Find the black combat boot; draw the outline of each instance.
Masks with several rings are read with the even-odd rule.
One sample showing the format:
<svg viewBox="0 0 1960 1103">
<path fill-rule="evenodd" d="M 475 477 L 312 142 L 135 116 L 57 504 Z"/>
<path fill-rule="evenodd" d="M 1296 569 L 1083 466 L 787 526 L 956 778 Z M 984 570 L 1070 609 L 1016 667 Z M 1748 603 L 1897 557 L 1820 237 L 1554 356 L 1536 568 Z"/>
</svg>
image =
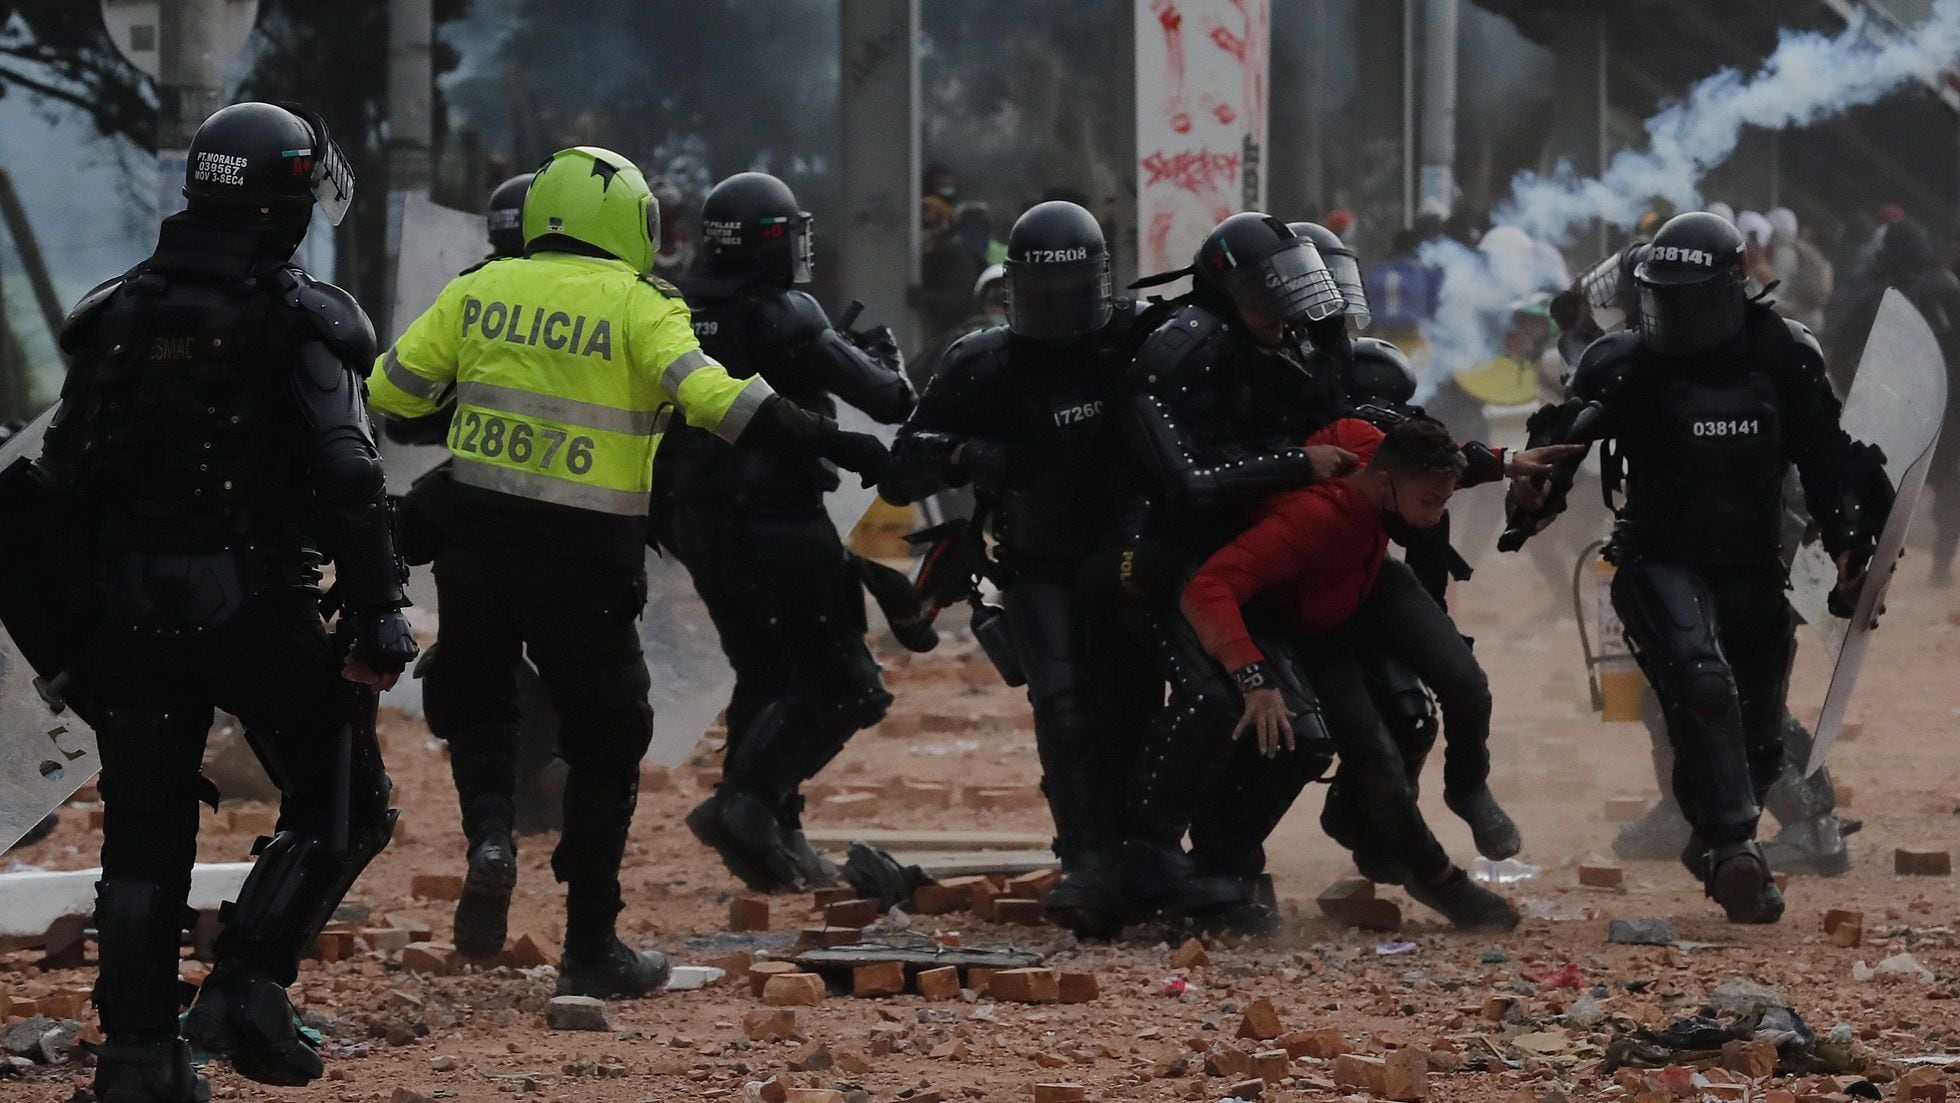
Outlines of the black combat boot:
<svg viewBox="0 0 1960 1103">
<path fill-rule="evenodd" d="M 1521 848 L 1521 835 L 1515 823 L 1501 807 L 1487 785 L 1461 792 L 1445 792 L 1444 799 L 1447 807 L 1470 826 L 1478 853 L 1487 858 L 1499 861 L 1515 856 Z"/>
<path fill-rule="evenodd" d="M 1117 936 L 1130 909 L 1122 899 L 1114 865 L 1101 851 L 1083 850 L 1066 861 L 1064 875 L 1045 900 L 1045 910 L 1049 920 L 1083 938 L 1106 940 Z"/>
<path fill-rule="evenodd" d="M 239 1074 L 259 1083 L 296 1087 L 310 1083 L 324 1072 L 323 1060 L 300 1029 L 284 986 L 265 971 L 230 960 L 221 960 L 200 988 L 197 999 L 183 1021 L 184 1034 L 197 1048 L 225 1056 Z"/>
<path fill-rule="evenodd" d="M 454 913 L 454 945 L 465 956 L 480 959 L 492 958 L 502 950 L 507 934 L 508 908 L 518 877 L 517 850 L 510 821 L 500 819 L 485 819 L 471 831 L 467 871 L 462 892 Z"/>
<path fill-rule="evenodd" d="M 1753 840 L 1716 846 L 1709 851 L 1705 868 L 1709 870 L 1705 883 L 1707 894 L 1723 907 L 1730 923 L 1771 924 L 1780 920 L 1786 904 L 1775 883 L 1761 849 Z"/>
<path fill-rule="evenodd" d="M 623 906 L 616 881 L 595 884 L 571 883 L 567 892 L 567 935 L 556 987 L 556 994 L 608 998 L 644 996 L 663 987 L 672 971 L 668 958 L 660 951 L 635 951 L 617 938 L 615 920 Z"/>
<path fill-rule="evenodd" d="M 1416 901 L 1444 915 L 1457 929 L 1467 931 L 1507 931 L 1516 928 L 1522 917 L 1504 898 L 1476 883 L 1461 868 L 1452 867 L 1441 881 L 1425 883 L 1411 877 L 1404 887 Z"/>
<path fill-rule="evenodd" d="M 782 830 L 784 846 L 803 886 L 810 889 L 835 887 L 844 883 L 842 871 L 838 865 L 816 851 L 807 838 L 802 827 L 801 816 L 805 802 L 801 793 L 792 793 L 783 803 L 778 819 Z"/>
<path fill-rule="evenodd" d="M 188 1044 L 181 1039 L 172 1038 L 151 1042 L 126 1042 L 111 1040 L 94 1048 L 97 1061 L 93 1089 L 97 1103 L 205 1103 L 212 1097 L 209 1081 L 192 1067 Z"/>
<path fill-rule="evenodd" d="M 795 855 L 771 804 L 752 792 L 723 786 L 689 813 L 685 821 L 698 840 L 718 853 L 725 867 L 753 891 L 765 893 L 797 892 L 802 883 Z"/>
</svg>

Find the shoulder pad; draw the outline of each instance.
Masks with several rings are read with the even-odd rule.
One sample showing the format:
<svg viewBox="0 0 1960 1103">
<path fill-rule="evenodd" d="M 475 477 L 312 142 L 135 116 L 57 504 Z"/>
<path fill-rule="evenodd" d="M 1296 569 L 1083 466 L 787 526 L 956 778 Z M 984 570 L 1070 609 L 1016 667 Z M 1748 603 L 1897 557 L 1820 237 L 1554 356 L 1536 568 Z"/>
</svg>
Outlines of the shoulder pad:
<svg viewBox="0 0 1960 1103">
<path fill-rule="evenodd" d="M 86 338 L 87 332 L 94 321 L 107 306 L 125 282 L 126 276 L 118 276 L 99 284 L 85 295 L 71 310 L 64 321 L 57 341 L 62 351 L 73 353 Z"/>
<path fill-rule="evenodd" d="M 1640 335 L 1632 331 L 1622 331 L 1603 336 L 1590 344 L 1581 355 L 1568 382 L 1568 391 L 1575 397 L 1588 401 L 1604 398 L 1631 372 L 1643 351 Z"/>
<path fill-rule="evenodd" d="M 1791 337 L 1798 346 L 1815 356 L 1820 363 L 1824 360 L 1824 355 L 1821 345 L 1812 331 L 1800 321 L 1787 318 L 1783 320 Z"/>
<path fill-rule="evenodd" d="M 345 363 L 358 366 L 360 374 L 365 375 L 378 353 L 376 336 L 371 321 L 351 294 L 332 284 L 316 280 L 298 269 L 288 268 L 280 270 L 289 278 L 279 281 L 287 304 L 298 308 L 316 335 Z"/>
<path fill-rule="evenodd" d="M 648 273 L 639 275 L 639 280 L 658 291 L 666 297 L 684 301 L 684 296 L 680 288 L 671 282 L 657 275 Z"/>
<path fill-rule="evenodd" d="M 1132 370 L 1132 383 L 1142 391 L 1160 391 L 1184 375 L 1205 366 L 1196 352 L 1211 342 L 1226 328 L 1223 320 L 1201 306 L 1188 303 L 1177 308 L 1141 341 Z"/>
<path fill-rule="evenodd" d="M 1005 326 L 993 326 L 968 333 L 955 340 L 946 350 L 941 359 L 938 374 L 955 373 L 969 376 L 993 369 L 1010 347 L 1011 331 Z"/>
<path fill-rule="evenodd" d="M 814 298 L 805 292 L 766 286 L 760 288 L 750 297 L 757 321 L 775 340 L 784 344 L 797 345 L 813 340 L 833 327 L 831 321 Z"/>
</svg>

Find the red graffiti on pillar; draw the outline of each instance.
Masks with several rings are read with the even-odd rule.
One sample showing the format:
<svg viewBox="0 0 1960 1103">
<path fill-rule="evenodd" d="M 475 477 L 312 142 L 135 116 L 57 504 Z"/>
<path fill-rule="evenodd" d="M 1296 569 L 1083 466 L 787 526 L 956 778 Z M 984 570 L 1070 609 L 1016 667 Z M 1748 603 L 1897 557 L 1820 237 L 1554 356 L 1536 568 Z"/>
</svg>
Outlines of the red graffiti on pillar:
<svg viewBox="0 0 1960 1103">
<path fill-rule="evenodd" d="M 1152 9 L 1156 16 L 1165 39 L 1167 55 L 1166 65 L 1167 93 L 1165 108 L 1166 117 L 1175 133 L 1188 133 L 1191 127 L 1191 120 L 1186 100 L 1185 55 L 1181 29 L 1183 17 L 1173 0 L 1153 0 Z"/>
</svg>

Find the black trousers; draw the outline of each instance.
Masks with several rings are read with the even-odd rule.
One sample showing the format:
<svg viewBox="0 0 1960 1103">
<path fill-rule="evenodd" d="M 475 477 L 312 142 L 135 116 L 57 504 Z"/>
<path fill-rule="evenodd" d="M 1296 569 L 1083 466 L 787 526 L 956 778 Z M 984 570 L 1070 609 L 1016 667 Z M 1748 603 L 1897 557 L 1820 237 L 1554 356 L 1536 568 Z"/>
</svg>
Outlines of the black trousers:
<svg viewBox="0 0 1960 1103">
<path fill-rule="evenodd" d="M 1671 786 L 1701 846 L 1747 841 L 1754 836 L 1763 800 L 1783 766 L 1785 700 L 1794 650 L 1795 617 L 1783 593 L 1784 577 L 1777 569 L 1698 567 L 1660 560 L 1638 560 L 1621 564 L 1612 584 L 1612 599 L 1631 649 L 1658 697 L 1675 757 Z"/>
<path fill-rule="evenodd" d="M 1067 868 L 1090 856 L 1104 856 L 1120 839 L 1129 777 L 1142 729 L 1163 702 L 1163 685 L 1148 656 L 1122 628 L 1113 609 L 1089 596 L 1089 587 L 1078 584 L 1078 565 L 1069 561 L 1018 565 L 1002 596 L 1008 627 L 1025 675 L 1043 773 L 1043 787 L 1056 828 L 1058 854 Z"/>
<path fill-rule="evenodd" d="M 320 844 L 335 833 L 333 785 L 339 735 L 355 703 L 313 600 L 297 595 L 289 601 L 251 603 L 224 624 L 203 634 L 167 639 L 104 631 L 94 639 L 90 655 L 104 812 L 98 915 L 103 965 L 97 990 L 106 1030 L 126 1036 L 175 1036 L 177 948 L 196 850 L 199 799 L 211 795 L 199 772 L 214 708 L 233 713 L 244 723 L 251 746 L 283 794 L 277 828 L 281 836 Z M 263 920 L 248 930 L 226 930 L 220 956 L 291 981 L 300 954 L 369 855 L 310 860 L 306 869 L 248 881 L 240 902 Z M 370 729 L 356 724 L 347 812 L 353 836 L 377 849 L 385 841 L 389 784 Z"/>
<path fill-rule="evenodd" d="M 508 816 L 513 801 L 521 721 L 517 672 L 519 656 L 529 654 L 560 719 L 559 752 L 568 765 L 563 832 L 551 864 L 560 882 L 615 888 L 637 798 L 640 762 L 652 741 L 653 715 L 648 699 L 650 679 L 635 623 L 645 602 L 645 578 L 636 570 L 608 567 L 481 540 L 451 540 L 444 544 L 434 564 L 442 622 L 440 653 L 425 677 L 424 696 L 433 732 L 448 742 L 466 832 L 487 809 Z"/>
<path fill-rule="evenodd" d="M 1442 715 L 1444 738 L 1444 780 L 1446 792 L 1474 791 L 1486 785 L 1490 768 L 1488 747 L 1492 702 L 1488 679 L 1456 625 L 1405 564 L 1391 558 L 1385 562 L 1374 587 L 1350 623 L 1354 642 L 1375 655 L 1405 666 L 1434 694 Z"/>
<path fill-rule="evenodd" d="M 883 686 L 882 671 L 864 640 L 867 628 L 861 579 L 830 518 L 821 510 L 791 514 L 758 513 L 714 505 L 680 504 L 663 521 L 664 540 L 688 570 L 716 628 L 736 680 L 727 712 L 728 741 L 723 784 L 752 791 L 779 808 L 786 825 L 796 826 L 800 804 L 797 788 L 825 768 L 856 732 L 881 720 L 893 699 Z"/>
</svg>

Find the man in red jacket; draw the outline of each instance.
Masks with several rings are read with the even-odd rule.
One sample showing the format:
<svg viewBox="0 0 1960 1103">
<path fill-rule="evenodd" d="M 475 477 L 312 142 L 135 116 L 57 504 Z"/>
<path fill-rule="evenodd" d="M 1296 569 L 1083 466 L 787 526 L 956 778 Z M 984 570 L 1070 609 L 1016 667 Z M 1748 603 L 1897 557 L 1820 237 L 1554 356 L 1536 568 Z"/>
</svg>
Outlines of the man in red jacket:
<svg viewBox="0 0 1960 1103">
<path fill-rule="evenodd" d="M 1423 820 L 1399 753 L 1376 712 L 1353 652 L 1362 643 L 1404 658 L 1444 702 L 1446 731 L 1454 688 L 1489 707 L 1483 675 L 1442 610 L 1386 552 L 1389 541 L 1437 524 L 1465 472 L 1465 456 L 1439 422 L 1413 418 L 1386 433 L 1358 420 L 1337 421 L 1312 440 L 1345 448 L 1366 465 L 1356 475 L 1277 495 L 1265 504 L 1256 523 L 1206 562 L 1185 590 L 1182 607 L 1209 653 L 1236 676 L 1246 707 L 1234 735 L 1251 732 L 1267 757 L 1294 746 L 1289 711 L 1246 627 L 1242 607 L 1257 597 L 1307 644 L 1309 675 L 1320 694 L 1322 708 L 1366 828 L 1402 861 L 1409 893 L 1465 928 L 1506 928 L 1519 918 L 1501 898 L 1474 884 L 1452 863 Z M 1525 470 L 1558 457 L 1527 452 L 1497 465 Z M 1440 650 L 1415 643 L 1436 639 L 1454 645 Z M 1203 845 L 1194 824 L 1194 847 Z M 1426 616 L 1443 623 L 1415 623 Z"/>
</svg>

